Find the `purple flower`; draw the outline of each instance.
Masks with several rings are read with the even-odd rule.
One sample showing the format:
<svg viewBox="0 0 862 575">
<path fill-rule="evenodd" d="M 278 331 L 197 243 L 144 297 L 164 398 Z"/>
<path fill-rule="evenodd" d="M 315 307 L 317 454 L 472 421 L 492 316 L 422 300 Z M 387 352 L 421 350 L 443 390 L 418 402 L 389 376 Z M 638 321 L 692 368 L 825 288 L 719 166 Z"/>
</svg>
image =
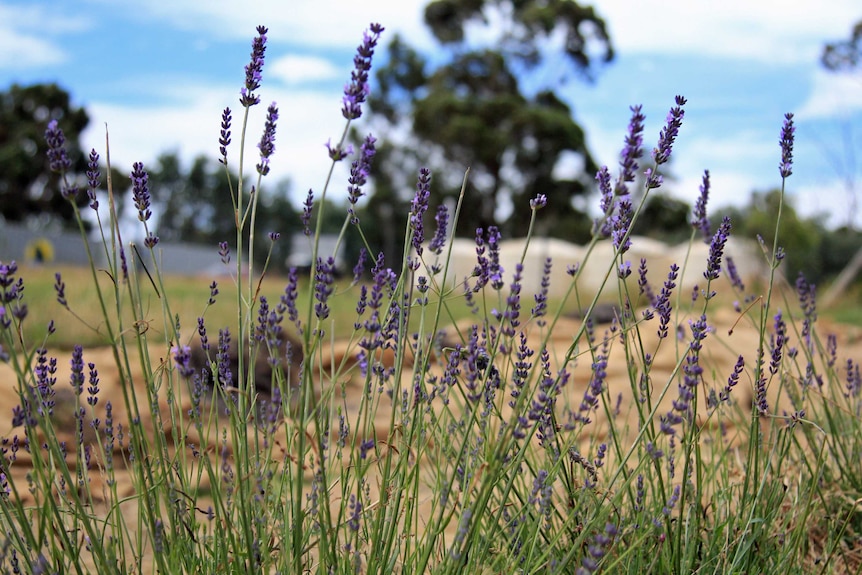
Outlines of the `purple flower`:
<svg viewBox="0 0 862 575">
<path fill-rule="evenodd" d="M 151 198 L 148 186 L 148 175 L 144 168 L 143 163 L 137 162 L 133 164 L 133 170 L 130 175 L 133 187 L 133 197 L 135 205 L 138 210 L 138 217 L 139 221 L 144 222 L 148 221 L 152 214 L 150 207 Z"/>
<path fill-rule="evenodd" d="M 683 96 L 677 95 L 675 99 L 676 106 L 671 109 L 667 117 L 667 125 L 661 130 L 657 147 L 653 150 L 652 155 L 657 165 L 661 165 L 665 163 L 670 159 L 671 151 L 683 119 L 684 115 L 684 111 L 682 108 L 687 102 Z"/>
<path fill-rule="evenodd" d="M 416 191 L 411 207 L 410 216 L 410 222 L 413 233 L 412 238 L 412 244 L 418 256 L 422 256 L 423 250 L 424 234 L 423 217 L 428 207 L 428 203 L 430 196 L 431 171 L 426 168 L 420 168 Z"/>
<path fill-rule="evenodd" d="M 68 304 L 65 295 L 65 284 L 62 280 L 61 272 L 55 272 L 55 281 L 54 288 L 57 295 L 57 300 L 60 305 L 64 307 L 68 308 Z"/>
<path fill-rule="evenodd" d="M 655 297 L 647 277 L 648 268 L 646 258 L 641 258 L 638 270 L 638 278 L 639 294 L 644 294 L 649 304 L 654 304 Z"/>
<path fill-rule="evenodd" d="M 678 276 L 679 266 L 674 263 L 671 266 L 666 280 L 655 302 L 654 308 L 659 317 L 660 325 L 659 323 L 658 335 L 660 339 L 666 338 L 668 334 L 668 326 L 670 321 L 671 311 L 670 296 L 672 295 L 672 291 L 676 286 L 675 282 Z"/>
<path fill-rule="evenodd" d="M 612 543 L 618 532 L 617 526 L 607 522 L 604 532 L 600 532 L 595 535 L 592 542 L 587 549 L 587 555 L 582 560 L 582 566 L 576 571 L 576 575 L 589 575 L 598 571 L 599 567 L 599 563 L 606 553 L 608 548 Z"/>
<path fill-rule="evenodd" d="M 191 351 L 189 346 L 175 346 L 171 348 L 171 353 L 177 368 L 181 376 L 185 378 L 190 378 L 194 373 L 194 368 L 190 365 L 191 359 Z"/>
<path fill-rule="evenodd" d="M 740 355 L 731 374 L 728 378 L 728 382 L 723 391 L 719 393 L 719 401 L 729 401 L 732 389 L 738 384 L 740 376 L 744 367 L 744 360 L 742 355 Z"/>
<path fill-rule="evenodd" d="M 638 161 L 643 156 L 642 142 L 643 144 L 643 133 L 645 117 L 642 113 L 642 105 L 637 105 L 630 108 L 632 113 L 623 149 L 620 155 L 620 164 L 621 170 L 617 181 L 614 190 L 615 195 L 624 195 L 628 193 L 627 184 L 635 180 L 635 176 L 639 166 Z"/>
<path fill-rule="evenodd" d="M 369 452 L 373 451 L 375 447 L 375 440 L 372 438 L 364 440 L 360 444 L 360 459 L 365 460 Z"/>
<path fill-rule="evenodd" d="M 223 111 L 220 129 L 219 150 L 221 157 L 218 161 L 224 165 L 227 165 L 227 147 L 231 142 L 231 130 L 232 116 L 230 108 L 226 107 Z"/>
<path fill-rule="evenodd" d="M 289 320 L 294 323 L 299 327 L 299 314 L 296 305 L 296 300 L 298 296 L 298 275 L 296 267 L 291 267 L 288 272 L 288 282 L 281 297 L 281 304 L 287 312 Z"/>
<path fill-rule="evenodd" d="M 786 178 L 792 175 L 793 151 L 795 127 L 793 121 L 794 114 L 787 112 L 782 128 L 780 138 L 780 144 L 782 155 L 781 161 L 779 168 L 782 178 Z"/>
<path fill-rule="evenodd" d="M 201 348 L 204 352 L 209 351 L 210 347 L 208 340 L 204 319 L 203 317 L 198 317 L 197 321 L 198 325 L 198 332 L 201 344 Z"/>
<path fill-rule="evenodd" d="M 59 173 L 63 173 L 69 170 L 72 164 L 68 157 L 65 147 L 66 140 L 63 131 L 59 127 L 58 122 L 55 118 L 48 123 L 45 133 L 45 139 L 48 146 L 47 156 L 49 161 L 49 166 L 52 171 Z"/>
<path fill-rule="evenodd" d="M 353 269 L 353 284 L 357 284 L 361 280 L 364 273 L 367 259 L 367 251 L 363 246 L 360 250 L 357 260 L 357 262 Z"/>
<path fill-rule="evenodd" d="M 741 292 L 745 292 L 745 286 L 743 282 L 733 259 L 730 255 L 725 258 L 725 269 L 731 284 Z"/>
<path fill-rule="evenodd" d="M 260 152 L 260 163 L 256 165 L 257 172 L 263 176 L 268 174 L 270 170 L 270 158 L 274 152 L 275 148 L 275 143 L 276 123 L 278 119 L 278 109 L 274 101 L 268 108 L 263 132 L 261 140 L 258 145 Z"/>
<path fill-rule="evenodd" d="M 782 358 L 784 346 L 787 340 L 787 329 L 786 324 L 783 319 L 780 309 L 774 317 L 774 327 L 770 339 L 771 356 L 770 365 L 770 374 L 775 375 L 778 371 Z"/>
<path fill-rule="evenodd" d="M 247 108 L 260 103 L 260 98 L 253 93 L 259 88 L 262 78 L 262 71 L 265 55 L 268 29 L 262 25 L 257 27 L 258 36 L 254 38 L 252 45 L 251 58 L 249 63 L 245 68 L 245 83 L 241 90 L 241 95 L 240 102 L 242 106 Z"/>
<path fill-rule="evenodd" d="M 597 173 L 595 179 L 597 180 L 601 196 L 600 207 L 603 217 L 596 219 L 593 233 L 599 233 L 601 238 L 609 236 L 611 232 L 610 225 L 610 216 L 613 210 L 614 202 L 614 193 L 611 184 L 611 176 L 607 166 L 602 166 Z"/>
<path fill-rule="evenodd" d="M 713 237 L 710 246 L 706 270 L 703 275 L 708 280 L 713 280 L 718 278 L 721 270 L 721 261 L 725 245 L 729 236 L 731 225 L 730 217 L 725 216 L 722 222 Z M 711 294 L 707 294 L 707 299 L 711 298 Z"/>
<path fill-rule="evenodd" d="M 367 30 L 364 34 L 363 41 L 358 48 L 354 60 L 354 69 L 351 73 L 351 82 L 345 86 L 342 111 L 343 116 L 349 120 L 358 119 L 362 114 L 361 106 L 365 101 L 369 91 L 368 74 L 371 68 L 373 54 L 381 33 L 385 28 L 373 22 L 370 26 L 370 35 Z"/>
<path fill-rule="evenodd" d="M 354 152 L 353 146 L 349 144 L 344 148 L 340 143 L 332 147 L 331 139 L 326 142 L 325 146 L 328 151 L 328 155 L 333 162 L 339 162 Z"/>
<path fill-rule="evenodd" d="M 539 293 L 535 294 L 534 298 L 536 305 L 532 308 L 531 315 L 536 318 L 542 318 L 547 313 L 547 299 L 550 282 L 550 276 L 552 265 L 552 260 L 549 256 L 545 261 L 543 269 L 543 274 L 541 280 Z M 538 319 L 538 326 L 544 326 L 546 323 L 544 319 Z"/>
<path fill-rule="evenodd" d="M 755 407 L 759 415 L 766 415 L 768 412 L 768 404 L 766 396 L 766 378 L 763 367 L 764 357 L 764 347 L 759 345 L 758 350 L 757 367 L 756 371 L 759 375 L 755 384 Z"/>
<path fill-rule="evenodd" d="M 230 262 L 230 250 L 228 242 L 224 241 L 219 243 L 219 250 L 218 252 L 220 256 L 222 263 L 226 265 Z"/>
<path fill-rule="evenodd" d="M 437 255 L 441 254 L 446 241 L 449 215 L 447 205 L 442 204 L 439 205 L 435 216 L 436 228 L 435 234 L 428 247 L 431 252 Z"/>
<path fill-rule="evenodd" d="M 309 226 L 312 215 L 314 201 L 314 197 L 312 189 L 309 189 L 306 199 L 303 205 L 303 211 L 300 217 L 303 227 L 304 234 L 309 237 L 311 233 Z"/>
<path fill-rule="evenodd" d="M 355 213 L 354 206 L 364 194 L 362 188 L 366 183 L 370 173 L 372 161 L 376 153 L 375 144 L 376 140 L 370 133 L 361 146 L 359 159 L 352 161 L 350 173 L 348 180 L 348 200 L 350 204 L 348 210 L 351 217 L 351 223 L 354 225 L 360 223 Z"/>
<path fill-rule="evenodd" d="M 84 373 L 83 350 L 82 346 L 76 344 L 73 349 L 70 364 L 71 368 L 70 383 L 76 395 L 80 395 L 82 393 L 85 379 Z"/>
<path fill-rule="evenodd" d="M 218 375 L 218 382 L 225 387 L 229 387 L 233 384 L 231 367 L 230 352 L 230 348 L 231 336 L 228 328 L 219 329 L 218 350 L 216 354 L 216 359 Z"/>
<path fill-rule="evenodd" d="M 520 262 L 515 265 L 515 271 L 512 284 L 510 294 L 507 299 L 507 306 L 504 315 L 504 323 L 501 329 L 503 335 L 509 337 L 514 337 L 516 328 L 520 325 L 519 317 L 520 311 L 520 297 L 523 266 Z"/>
<path fill-rule="evenodd" d="M 99 206 L 99 202 L 96 198 L 96 190 L 101 186 L 101 173 L 99 167 L 99 155 L 94 148 L 92 149 L 89 155 L 88 168 L 86 172 L 88 180 L 88 196 L 90 200 L 90 209 L 97 210 Z"/>
<path fill-rule="evenodd" d="M 318 256 L 315 268 L 315 289 L 314 287 L 315 298 L 318 302 L 315 306 L 315 313 L 318 319 L 323 320 L 329 316 L 330 309 L 327 302 L 329 297 L 334 291 L 333 283 L 334 281 L 335 265 L 334 258 L 330 256 L 326 261 Z"/>
<path fill-rule="evenodd" d="M 87 389 L 88 393 L 87 403 L 92 406 L 96 405 L 98 401 L 99 385 L 100 380 L 98 375 L 98 371 L 95 364 L 89 361 L 88 366 L 89 373 L 88 380 L 88 385 Z"/>
<path fill-rule="evenodd" d="M 544 194 L 538 194 L 535 198 L 530 200 L 530 206 L 532 210 L 538 210 L 544 208 L 547 204 L 547 196 Z"/>
<path fill-rule="evenodd" d="M 707 215 L 707 206 L 710 188 L 710 175 L 708 170 L 704 170 L 702 184 L 699 188 L 700 194 L 695 204 L 693 212 L 693 217 L 690 224 L 701 231 L 705 242 L 711 237 L 710 228 L 710 224 Z"/>
<path fill-rule="evenodd" d="M 614 247 L 618 250 L 620 255 L 626 252 L 631 246 L 631 240 L 629 236 L 629 229 L 631 225 L 634 212 L 631 201 L 627 195 L 617 203 L 617 213 L 612 216 L 610 224 L 611 234 Z"/>
</svg>

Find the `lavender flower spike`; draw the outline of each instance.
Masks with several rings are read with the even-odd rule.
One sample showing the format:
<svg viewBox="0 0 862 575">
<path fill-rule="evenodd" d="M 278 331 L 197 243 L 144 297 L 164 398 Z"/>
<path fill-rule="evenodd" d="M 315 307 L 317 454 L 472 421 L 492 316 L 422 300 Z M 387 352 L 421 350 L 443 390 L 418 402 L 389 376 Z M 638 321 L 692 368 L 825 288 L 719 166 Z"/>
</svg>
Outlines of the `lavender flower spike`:
<svg viewBox="0 0 862 575">
<path fill-rule="evenodd" d="M 351 80 L 344 90 L 342 113 L 345 118 L 349 120 L 358 119 L 362 115 L 361 104 L 365 102 L 369 90 L 368 79 L 368 73 L 371 68 L 371 63 L 375 47 L 384 28 L 379 24 L 373 22 L 370 26 L 370 34 L 366 30 L 362 43 L 358 48 L 354 61 L 354 69 L 351 75 Z"/>
<path fill-rule="evenodd" d="M 245 67 L 245 83 L 241 91 L 241 95 L 240 102 L 242 106 L 247 108 L 260 103 L 260 97 L 255 95 L 253 92 L 259 88 L 262 78 L 262 70 L 264 62 L 268 29 L 262 25 L 257 27 L 258 36 L 253 40 L 252 45 L 251 59 L 249 64 Z"/>
<path fill-rule="evenodd" d="M 711 234 L 710 225 L 707 215 L 707 205 L 710 188 L 710 174 L 708 170 L 705 170 L 703 175 L 702 184 L 699 188 L 700 194 L 695 204 L 693 212 L 693 218 L 690 224 L 701 231 L 704 241 L 708 241 Z"/>
<path fill-rule="evenodd" d="M 275 141 L 276 123 L 278 119 L 278 109 L 274 101 L 268 108 L 262 138 L 258 145 L 260 152 L 260 162 L 256 167 L 259 174 L 266 177 L 270 170 L 269 161 L 275 149 Z"/>
<path fill-rule="evenodd" d="M 671 109 L 667 117 L 667 123 L 664 129 L 660 132 L 659 141 L 656 148 L 653 150 L 652 154 L 657 166 L 666 163 L 670 158 L 673 144 L 681 126 L 685 111 L 681 108 L 688 102 L 683 96 L 678 95 L 675 99 L 676 106 Z"/>
<path fill-rule="evenodd" d="M 59 128 L 57 120 L 51 120 L 48 124 L 45 133 L 45 139 L 48 146 L 47 156 L 49 161 L 49 166 L 52 171 L 60 173 L 67 171 L 71 168 L 71 162 L 68 157 L 65 147 L 65 137 L 63 131 Z"/>
<path fill-rule="evenodd" d="M 619 177 L 614 188 L 615 195 L 623 195 L 628 193 L 627 188 L 627 183 L 635 181 L 635 175 L 638 168 L 638 159 L 642 157 L 643 153 L 642 145 L 643 141 L 643 134 L 645 117 L 642 113 L 642 106 L 631 106 L 632 116 L 630 122 L 628 132 L 625 139 L 625 144 L 621 152 L 620 165 L 621 169 Z"/>
<path fill-rule="evenodd" d="M 704 277 L 708 280 L 713 280 L 718 278 L 720 273 L 723 251 L 729 235 L 731 227 L 731 219 L 726 215 L 712 239 L 710 247 L 706 271 L 704 273 Z"/>
<path fill-rule="evenodd" d="M 138 219 L 142 222 L 146 222 L 151 216 L 150 203 L 151 199 L 148 187 L 148 175 L 144 168 L 143 162 L 135 162 L 130 176 L 132 181 L 133 189 L 133 198 L 135 205 L 138 210 Z"/>
<path fill-rule="evenodd" d="M 793 122 L 794 115 L 788 112 L 785 116 L 785 120 L 781 131 L 780 144 L 782 152 L 782 159 L 779 168 L 782 178 L 786 178 L 792 175 L 793 149 L 795 128 Z"/>
<path fill-rule="evenodd" d="M 410 213 L 410 223 L 413 231 L 412 244 L 419 257 L 423 252 L 424 232 L 423 219 L 424 215 L 427 210 L 430 193 L 431 171 L 427 168 L 420 168 L 416 192 L 413 200 Z"/>
</svg>

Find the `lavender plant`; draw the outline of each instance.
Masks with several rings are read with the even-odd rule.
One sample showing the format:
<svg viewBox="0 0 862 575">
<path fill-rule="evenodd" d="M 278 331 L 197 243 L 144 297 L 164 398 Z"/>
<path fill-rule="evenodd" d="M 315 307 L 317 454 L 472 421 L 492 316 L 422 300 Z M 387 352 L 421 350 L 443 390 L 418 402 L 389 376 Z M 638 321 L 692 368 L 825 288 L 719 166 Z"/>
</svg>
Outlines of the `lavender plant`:
<svg viewBox="0 0 862 575">
<path fill-rule="evenodd" d="M 75 346 L 65 368 L 51 350 L 54 322 L 35 340 L 24 328 L 31 290 L 16 262 L 0 262 L 0 356 L 19 400 L 0 444 L 0 572 L 401 573 L 797 572 L 858 570 L 862 389 L 858 359 L 841 355 L 838 338 L 818 335 L 815 287 L 800 277 L 793 302 L 779 270 L 783 253 L 777 235 L 767 259 L 769 271 L 764 294 L 749 293 L 725 250 L 733 225 L 726 219 L 713 232 L 707 214 L 710 185 L 707 171 L 692 218 L 691 246 L 700 235 L 710 243 L 706 262 L 673 262 L 657 294 L 646 279 L 651 261 L 629 262 L 632 228 L 684 128 L 686 98 L 677 96 L 647 165 L 643 165 L 646 116 L 633 106 L 615 181 L 607 166 L 597 173 L 601 212 L 586 258 L 605 240 L 615 247 L 597 293 L 581 293 L 583 262 L 543 260 L 540 286 L 529 312 L 523 302 L 525 266 L 536 214 L 549 203 L 541 194 L 529 202 L 532 219 L 520 261 L 507 270 L 501 262 L 499 229 L 476 230 L 476 270 L 452 286 L 452 234 L 471 187 L 466 174 L 455 210 L 437 209 L 433 236 L 427 233 L 431 171 L 421 168 L 404 235 L 404 260 L 395 263 L 366 246 L 348 282 L 335 279 L 333 254 L 322 253 L 319 238 L 330 180 L 304 203 L 303 227 L 312 240 L 314 265 L 307 279 L 291 269 L 279 296 L 261 293 L 263 270 L 254 269 L 255 221 L 265 177 L 276 158 L 277 103 L 268 106 L 252 186 L 244 172 L 249 110 L 261 102 L 268 29 L 258 26 L 240 95 L 240 137 L 234 142 L 233 110 L 222 112 L 218 150 L 226 171 L 236 155 L 239 179 L 229 199 L 236 215 L 236 237 L 217 246 L 223 263 L 235 265 L 235 322 L 213 326 L 206 311 L 221 303 L 223 286 L 210 282 L 196 325 L 181 325 L 160 269 L 145 166 L 136 162 L 130 178 L 144 238 L 143 249 L 123 242 L 113 201 L 98 203 L 99 153 L 91 151 L 87 187 L 108 264 L 106 284 L 94 262 L 89 270 L 100 316 L 93 321 L 71 296 L 60 272 L 51 279 L 58 310 L 91 326 L 111 354 L 106 366 L 88 360 L 95 351 Z M 328 152 L 333 164 L 352 158 L 342 233 L 365 225 L 356 212 L 375 154 L 375 136 L 368 134 L 357 154 L 345 141 L 349 126 L 362 116 L 374 53 L 385 28 L 372 23 L 360 43 L 342 101 L 345 130 Z M 61 193 L 77 208 L 61 131 L 54 122 L 46 130 L 51 167 L 62 175 Z M 780 137 L 782 186 L 792 174 L 793 118 L 788 113 Z M 612 286 L 619 312 L 609 324 L 594 315 L 605 286 Z M 561 298 L 549 297 L 553 267 L 569 269 L 567 290 Z M 731 334 L 721 332 L 717 318 L 734 298 L 739 301 Z M 705 270 L 692 299 L 679 288 L 696 265 Z M 334 332 L 336 314 L 353 315 L 347 333 Z M 646 176 L 642 194 L 629 189 L 639 172 Z M 572 306 L 587 310 L 582 321 L 566 319 Z M 725 348 L 732 351 L 728 365 L 711 361 Z M 149 304 L 155 300 L 160 317 L 159 339 Z M 458 305 L 471 312 L 468 323 L 456 322 Z M 626 393 L 611 394 L 612 381 L 627 383 Z M 105 373 L 119 382 L 109 395 Z M 336 357 L 334 339 L 347 350 Z M 194 349 L 206 359 L 196 366 Z"/>
</svg>

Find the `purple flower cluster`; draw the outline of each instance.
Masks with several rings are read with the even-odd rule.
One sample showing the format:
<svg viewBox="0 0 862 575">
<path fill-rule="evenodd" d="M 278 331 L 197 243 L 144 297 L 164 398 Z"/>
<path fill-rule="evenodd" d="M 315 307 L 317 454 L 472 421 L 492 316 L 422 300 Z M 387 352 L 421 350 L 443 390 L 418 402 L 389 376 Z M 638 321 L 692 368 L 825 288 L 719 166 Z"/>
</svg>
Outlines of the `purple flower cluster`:
<svg viewBox="0 0 862 575">
<path fill-rule="evenodd" d="M 670 298 L 673 290 L 676 286 L 675 282 L 678 276 L 679 266 L 675 263 L 670 265 L 670 270 L 667 278 L 658 296 L 655 301 L 654 307 L 659 316 L 659 324 L 658 335 L 661 340 L 668 336 L 668 326 L 670 322 L 671 310 Z"/>
<path fill-rule="evenodd" d="M 89 207 L 94 210 L 98 210 L 99 204 L 96 196 L 96 192 L 99 188 L 101 184 L 101 174 L 99 166 L 99 155 L 95 149 L 91 149 L 88 160 L 88 168 L 86 172 L 88 183 L 88 197 L 90 201 Z"/>
<path fill-rule="evenodd" d="M 700 194 L 696 201 L 693 211 L 693 217 L 690 224 L 695 228 L 700 230 L 704 241 L 708 241 L 711 235 L 711 229 L 709 220 L 707 216 L 707 206 L 710 188 L 710 175 L 708 170 L 705 170 L 700 188 L 699 186 Z"/>
<path fill-rule="evenodd" d="M 740 355 L 736 363 L 725 387 L 719 394 L 718 400 L 723 401 L 729 401 L 732 390 L 739 382 L 739 378 L 744 367 L 744 359 L 742 355 Z"/>
<path fill-rule="evenodd" d="M 576 571 L 576 575 L 589 575 L 597 572 L 599 568 L 599 563 L 604 556 L 612 543 L 618 532 L 618 528 L 611 523 L 607 523 L 604 531 L 596 534 L 587 549 L 588 554 L 582 559 L 582 566 Z"/>
<path fill-rule="evenodd" d="M 0 328 L 5 329 L 10 327 L 12 322 L 13 317 L 21 321 L 26 317 L 28 311 L 27 305 L 22 302 L 23 297 L 24 285 L 23 278 L 15 278 L 18 268 L 17 263 L 13 261 L 6 265 L 0 260 Z"/>
<path fill-rule="evenodd" d="M 348 189 L 349 213 L 351 217 L 351 222 L 354 226 L 359 223 L 354 207 L 358 201 L 364 194 L 361 187 L 365 185 L 370 174 L 371 165 L 376 152 L 375 146 L 376 140 L 370 133 L 365 139 L 360 149 L 359 158 L 352 163 L 348 180 Z"/>
<path fill-rule="evenodd" d="M 550 284 L 550 277 L 552 266 L 552 260 L 549 256 L 545 261 L 543 268 L 543 272 L 540 284 L 540 292 L 534 295 L 535 305 L 531 311 L 531 316 L 538 319 L 537 324 L 541 327 L 546 325 L 546 321 L 543 319 L 547 312 L 547 301 Z"/>
<path fill-rule="evenodd" d="M 795 284 L 798 300 L 804 316 L 801 332 L 801 336 L 807 347 L 811 349 L 812 344 L 811 337 L 811 332 L 813 325 L 817 318 L 816 307 L 816 286 L 809 283 L 801 271 L 798 276 Z"/>
<path fill-rule="evenodd" d="M 787 326 L 783 319 L 780 309 L 774 317 L 774 325 L 773 332 L 770 337 L 770 341 L 771 357 L 769 369 L 772 375 L 777 373 L 779 369 L 785 344 L 787 340 Z"/>
<path fill-rule="evenodd" d="M 721 264 L 724 248 L 729 237 L 731 226 L 731 222 L 729 217 L 725 216 L 722 222 L 713 237 L 710 246 L 707 267 L 703 274 L 706 279 L 710 281 L 718 278 L 721 270 Z M 713 294 L 707 293 L 707 299 L 711 298 Z"/>
<path fill-rule="evenodd" d="M 590 412 L 598 406 L 600 397 L 605 387 L 605 381 L 607 377 L 607 373 L 609 350 L 609 344 L 607 340 L 603 345 L 601 351 L 595 355 L 595 358 L 591 366 L 591 373 L 590 382 L 585 391 L 578 412 L 575 416 L 576 420 L 586 425 L 591 421 L 590 416 Z"/>
<path fill-rule="evenodd" d="M 313 211 L 314 199 L 313 189 L 309 189 L 306 199 L 303 204 L 303 211 L 300 217 L 301 222 L 303 226 L 303 231 L 304 235 L 311 236 L 310 223 Z"/>
<path fill-rule="evenodd" d="M 785 120 L 781 131 L 780 140 L 780 144 L 782 155 L 781 161 L 779 168 L 782 178 L 786 178 L 792 175 L 793 151 L 795 129 L 793 121 L 794 114 L 790 113 L 786 113 Z"/>
<path fill-rule="evenodd" d="M 443 204 L 440 204 L 435 215 L 436 228 L 434 236 L 429 245 L 429 250 L 436 255 L 441 254 L 447 238 L 447 233 L 449 214 L 447 206 Z M 440 272 L 439 268 L 435 271 Z"/>
<path fill-rule="evenodd" d="M 691 323 L 692 338 L 683 369 L 683 380 L 679 387 L 679 395 L 673 402 L 673 408 L 660 419 L 660 429 L 664 434 L 672 436 L 676 434 L 676 427 L 689 417 L 691 412 L 691 403 L 695 397 L 694 389 L 699 385 L 703 370 L 699 363 L 699 358 L 703 340 L 707 334 L 707 325 L 706 316 L 702 315 L 697 321 Z"/>
<path fill-rule="evenodd" d="M 135 162 L 130 176 L 133 188 L 133 199 L 138 212 L 138 217 L 139 221 L 146 223 L 152 215 L 150 208 L 151 204 L 151 197 L 148 185 L 148 174 L 144 168 L 143 163 Z M 159 241 L 158 237 L 147 231 L 147 236 L 144 243 L 151 248 L 155 246 Z"/>
<path fill-rule="evenodd" d="M 430 195 L 431 171 L 426 168 L 420 168 L 415 195 L 411 205 L 410 216 L 410 224 L 412 231 L 412 244 L 418 256 L 421 256 L 423 252 L 424 232 L 423 218 L 428 206 Z"/>
<path fill-rule="evenodd" d="M 628 183 L 634 182 L 639 165 L 639 160 L 643 155 L 643 135 L 645 116 L 642 112 L 642 105 L 630 107 L 632 113 L 624 145 L 620 155 L 620 173 L 614 188 L 614 195 L 621 196 L 629 194 Z"/>
<path fill-rule="evenodd" d="M 315 313 L 318 319 L 323 320 L 329 316 L 330 309 L 328 305 L 328 299 L 334 290 L 333 284 L 334 280 L 335 266 L 334 258 L 330 256 L 326 261 L 318 257 L 315 269 L 315 285 L 314 289 L 315 297 L 318 303 L 315 306 Z"/>
<path fill-rule="evenodd" d="M 257 26 L 258 36 L 253 39 L 250 62 L 245 68 L 245 83 L 241 90 L 241 95 L 240 102 L 242 106 L 247 108 L 260 103 L 260 97 L 253 93 L 260 87 L 265 56 L 268 29 L 264 26 Z"/>
<path fill-rule="evenodd" d="M 231 142 L 231 129 L 232 117 L 230 108 L 226 107 L 222 113 L 222 118 L 220 128 L 219 149 L 220 157 L 219 162 L 224 165 L 227 165 L 227 147 Z"/>
<path fill-rule="evenodd" d="M 368 75 L 371 68 L 373 54 L 380 36 L 384 29 L 380 24 L 372 23 L 369 28 L 371 32 L 366 31 L 362 42 L 358 48 L 357 53 L 354 57 L 354 69 L 351 73 L 351 80 L 344 90 L 342 113 L 345 118 L 349 120 L 358 119 L 362 114 L 361 106 L 365 101 L 369 92 Z"/>
<path fill-rule="evenodd" d="M 660 133 L 658 145 L 652 152 L 652 156 L 655 161 L 657 166 L 666 163 L 670 158 L 672 148 L 681 126 L 684 115 L 684 111 L 682 108 L 687 102 L 686 98 L 678 94 L 675 98 L 676 106 L 671 109 L 667 117 L 667 123 Z"/>
<path fill-rule="evenodd" d="M 175 364 L 181 376 L 187 379 L 194 375 L 194 369 L 191 365 L 191 350 L 189 346 L 182 346 L 178 345 L 171 348 L 171 353 Z"/>
<path fill-rule="evenodd" d="M 65 173 L 70 169 L 72 164 L 67 154 L 65 147 L 66 140 L 63 132 L 59 125 L 57 120 L 53 119 L 48 124 L 45 133 L 45 139 L 48 147 L 47 156 L 49 163 L 49 168 L 53 171 L 59 173 Z"/>
<path fill-rule="evenodd" d="M 260 161 L 256 166 L 258 173 L 265 177 L 270 172 L 270 159 L 275 149 L 275 143 L 276 125 L 278 118 L 278 109 L 274 101 L 268 108 L 262 136 L 258 146 L 260 153 Z"/>
</svg>

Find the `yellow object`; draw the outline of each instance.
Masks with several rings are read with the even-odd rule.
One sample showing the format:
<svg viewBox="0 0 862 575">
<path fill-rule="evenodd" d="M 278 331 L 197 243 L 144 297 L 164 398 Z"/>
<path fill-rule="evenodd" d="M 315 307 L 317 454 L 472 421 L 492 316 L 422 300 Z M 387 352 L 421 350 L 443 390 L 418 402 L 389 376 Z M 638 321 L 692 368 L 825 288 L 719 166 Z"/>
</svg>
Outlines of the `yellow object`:
<svg viewBox="0 0 862 575">
<path fill-rule="evenodd" d="M 25 249 L 25 260 L 29 263 L 48 263 L 54 261 L 54 250 L 52 242 L 46 238 L 38 238 L 28 243 Z"/>
</svg>

